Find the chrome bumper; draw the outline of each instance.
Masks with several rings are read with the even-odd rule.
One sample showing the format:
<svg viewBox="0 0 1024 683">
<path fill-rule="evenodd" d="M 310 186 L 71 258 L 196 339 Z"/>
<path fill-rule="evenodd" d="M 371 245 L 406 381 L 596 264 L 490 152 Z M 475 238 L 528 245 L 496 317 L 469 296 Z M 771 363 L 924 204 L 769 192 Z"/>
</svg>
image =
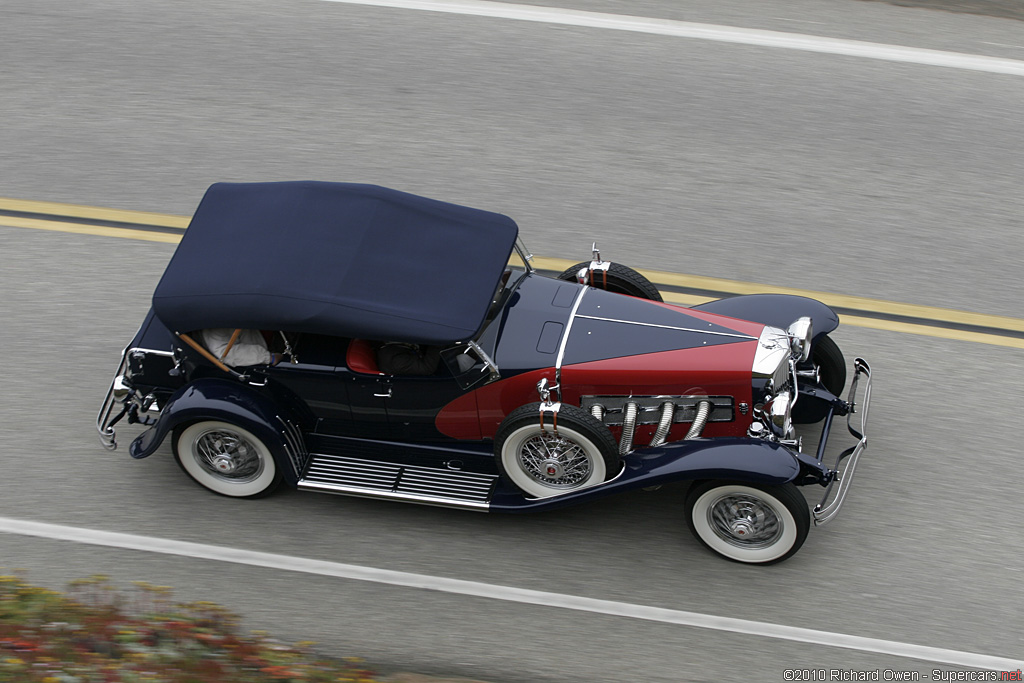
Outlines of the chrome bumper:
<svg viewBox="0 0 1024 683">
<path fill-rule="evenodd" d="M 124 411 L 120 410 L 116 416 L 114 414 L 117 407 L 125 408 L 124 403 L 127 393 L 127 388 L 124 384 L 123 379 L 127 364 L 127 349 L 122 355 L 121 362 L 108 390 L 97 417 L 97 428 L 101 444 L 108 450 L 115 450 L 117 446 L 115 432 L 113 425 L 123 417 Z"/>
<path fill-rule="evenodd" d="M 152 394 L 142 398 L 127 378 L 130 361 L 130 354 L 138 349 L 127 349 L 123 352 L 120 364 L 107 392 L 98 414 L 96 424 L 101 444 L 108 450 L 115 450 L 117 446 L 114 425 L 126 416 L 129 423 L 153 424 L 161 408 Z"/>
<path fill-rule="evenodd" d="M 825 494 L 813 511 L 814 525 L 822 525 L 832 520 L 838 513 L 844 501 L 853 479 L 857 463 L 867 444 L 866 428 L 871 394 L 871 371 L 869 365 L 861 357 L 854 361 L 855 374 L 851 384 L 848 399 L 850 410 L 847 416 L 847 425 L 849 431 L 859 442 L 839 455 L 833 468 L 833 477 L 827 486 Z M 865 379 L 863 398 L 859 404 L 855 402 L 858 385 L 862 377 Z M 855 414 L 860 416 L 859 427 L 855 428 L 853 423 Z M 839 469 L 845 460 L 845 467 Z M 837 481 L 839 485 L 835 487 Z"/>
</svg>

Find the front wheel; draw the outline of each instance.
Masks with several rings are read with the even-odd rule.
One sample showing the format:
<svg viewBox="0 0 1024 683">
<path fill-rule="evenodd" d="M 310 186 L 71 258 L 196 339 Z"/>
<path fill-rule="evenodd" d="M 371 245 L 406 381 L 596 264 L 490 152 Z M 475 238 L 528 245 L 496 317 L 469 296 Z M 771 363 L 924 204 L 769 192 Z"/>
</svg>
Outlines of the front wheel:
<svg viewBox="0 0 1024 683">
<path fill-rule="evenodd" d="M 502 423 L 495 437 L 495 453 L 499 470 L 518 488 L 529 496 L 544 498 L 585 488 L 602 482 L 619 472 L 620 461 L 615 440 L 604 424 L 581 409 L 562 403 L 555 422 L 553 413 L 544 413 L 544 425 L 541 424 L 540 403 L 532 403 L 521 407 L 509 414 Z"/>
<path fill-rule="evenodd" d="M 846 369 L 845 360 L 839 347 L 831 337 L 824 336 L 814 344 L 811 360 L 818 371 L 821 384 L 830 392 L 836 396 L 840 396 L 845 386 L 846 378 Z"/>
<path fill-rule="evenodd" d="M 608 264 L 608 269 L 589 271 L 591 262 L 581 262 L 564 271 L 557 277 L 562 281 L 579 282 L 578 273 L 582 270 L 589 270 L 587 285 L 613 292 L 660 302 L 664 301 L 657 287 L 644 276 L 633 269 L 621 264 L 613 262 Z"/>
<path fill-rule="evenodd" d="M 830 337 L 824 336 L 815 342 L 812 348 L 810 362 L 816 372 L 820 385 L 835 396 L 840 398 L 845 386 L 847 373 L 844 356 L 836 342 Z M 818 422 L 826 417 L 830 406 L 822 401 L 799 400 L 794 408 L 792 416 L 794 423 L 807 424 Z"/>
<path fill-rule="evenodd" d="M 686 496 L 686 510 L 688 526 L 699 541 L 706 547 L 729 560 L 750 564 L 773 564 L 786 559 L 796 553 L 805 541 L 810 527 L 810 516 L 806 501 L 794 484 L 770 485 L 720 481 L 710 481 L 693 486 Z"/>
<path fill-rule="evenodd" d="M 218 421 L 198 421 L 176 431 L 173 443 L 175 457 L 181 468 L 198 484 L 220 495 L 242 498 L 256 498 L 268 495 L 278 487 L 282 478 L 270 451 L 263 441 L 247 430 L 231 423 Z"/>
</svg>

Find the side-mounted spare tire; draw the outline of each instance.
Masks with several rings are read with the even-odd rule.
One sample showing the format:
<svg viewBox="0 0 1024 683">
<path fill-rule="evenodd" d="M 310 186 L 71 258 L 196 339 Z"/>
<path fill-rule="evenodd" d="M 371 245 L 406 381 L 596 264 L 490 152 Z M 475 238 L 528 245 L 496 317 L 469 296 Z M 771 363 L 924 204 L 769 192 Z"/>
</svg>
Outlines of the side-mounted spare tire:
<svg viewBox="0 0 1024 683">
<path fill-rule="evenodd" d="M 660 302 L 664 300 L 656 286 L 642 274 L 627 266 L 612 261 L 607 270 L 592 270 L 588 284 L 597 288 L 613 292 Z M 580 270 L 590 269 L 591 262 L 580 262 L 561 273 L 557 278 L 564 281 L 579 282 L 578 275 Z"/>
<path fill-rule="evenodd" d="M 500 425 L 494 441 L 494 451 L 499 471 L 513 484 L 527 495 L 538 498 L 550 497 L 596 485 L 618 474 L 621 464 L 616 442 L 606 425 L 583 410 L 571 405 L 561 404 L 558 413 L 545 412 L 541 423 L 541 402 L 523 405 L 508 415 Z"/>
</svg>

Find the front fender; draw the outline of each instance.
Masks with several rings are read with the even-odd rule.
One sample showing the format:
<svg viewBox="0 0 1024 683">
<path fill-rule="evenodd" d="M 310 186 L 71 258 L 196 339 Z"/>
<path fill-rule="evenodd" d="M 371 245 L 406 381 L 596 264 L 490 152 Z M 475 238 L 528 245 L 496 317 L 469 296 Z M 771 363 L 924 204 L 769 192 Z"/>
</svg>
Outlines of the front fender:
<svg viewBox="0 0 1024 683">
<path fill-rule="evenodd" d="M 271 451 L 286 480 L 295 483 L 299 477 L 307 456 L 300 433 L 272 401 L 242 384 L 218 378 L 203 378 L 193 382 L 175 392 L 162 409 L 156 423 L 136 438 L 129 447 L 130 456 L 137 459 L 148 457 L 157 450 L 167 435 L 176 428 L 200 420 L 221 420 L 243 427 L 261 439 Z"/>
<path fill-rule="evenodd" d="M 521 512 L 566 506 L 614 493 L 676 481 L 716 479 L 771 485 L 776 485 L 798 480 L 811 466 L 787 447 L 778 444 L 750 438 L 724 437 L 712 439 L 685 440 L 635 451 L 625 458 L 623 472 L 611 481 L 572 493 L 540 499 L 529 499 L 512 490 L 499 490 L 492 500 L 491 509 L 496 511 Z"/>
<path fill-rule="evenodd" d="M 672 442 L 659 447 L 637 451 L 643 465 L 637 469 L 644 471 L 645 479 L 658 483 L 677 480 L 720 479 L 773 485 L 789 482 L 796 478 L 800 471 L 799 460 L 789 448 L 775 443 L 754 439 L 736 437 Z"/>
<path fill-rule="evenodd" d="M 804 316 L 810 317 L 813 322 L 813 337 L 814 341 L 839 327 L 839 317 L 829 306 L 817 300 L 801 296 L 780 294 L 753 294 L 751 295 L 740 295 L 692 306 L 692 309 L 705 311 L 780 328 L 784 330 L 797 319 Z"/>
</svg>

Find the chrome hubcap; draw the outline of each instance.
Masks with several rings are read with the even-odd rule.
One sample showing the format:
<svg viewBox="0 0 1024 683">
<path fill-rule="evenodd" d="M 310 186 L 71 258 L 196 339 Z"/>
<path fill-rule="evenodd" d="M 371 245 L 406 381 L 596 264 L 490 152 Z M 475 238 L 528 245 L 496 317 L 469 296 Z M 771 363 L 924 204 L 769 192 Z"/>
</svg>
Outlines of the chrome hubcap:
<svg viewBox="0 0 1024 683">
<path fill-rule="evenodd" d="M 754 527 L 750 522 L 750 520 L 745 519 L 743 520 L 734 520 L 730 526 L 730 532 L 737 537 L 746 538 L 751 536 L 755 531 Z"/>
<path fill-rule="evenodd" d="M 546 432 L 528 438 L 519 448 L 518 459 L 524 472 L 536 481 L 552 488 L 572 488 L 587 480 L 592 470 L 590 459 L 584 449 L 573 440 L 558 436 L 551 432 Z"/>
<path fill-rule="evenodd" d="M 211 460 L 212 467 L 225 474 L 230 474 L 236 469 L 236 465 L 235 461 L 230 455 L 215 455 Z"/>
<path fill-rule="evenodd" d="M 561 462 L 553 460 L 546 460 L 542 465 L 543 472 L 547 477 L 555 479 L 565 476 L 565 469 Z"/>
<path fill-rule="evenodd" d="M 196 461 L 205 471 L 222 478 L 227 478 L 238 482 L 251 480 L 259 476 L 263 469 L 263 462 L 256 447 L 241 435 L 234 432 L 222 430 L 211 430 L 200 435 L 196 440 L 193 447 L 193 454 Z"/>
<path fill-rule="evenodd" d="M 717 536 L 730 544 L 749 549 L 768 546 L 776 542 L 783 533 L 783 525 L 774 508 L 761 498 L 744 494 L 727 494 L 714 501 L 708 509 L 707 520 L 710 527 Z"/>
</svg>

